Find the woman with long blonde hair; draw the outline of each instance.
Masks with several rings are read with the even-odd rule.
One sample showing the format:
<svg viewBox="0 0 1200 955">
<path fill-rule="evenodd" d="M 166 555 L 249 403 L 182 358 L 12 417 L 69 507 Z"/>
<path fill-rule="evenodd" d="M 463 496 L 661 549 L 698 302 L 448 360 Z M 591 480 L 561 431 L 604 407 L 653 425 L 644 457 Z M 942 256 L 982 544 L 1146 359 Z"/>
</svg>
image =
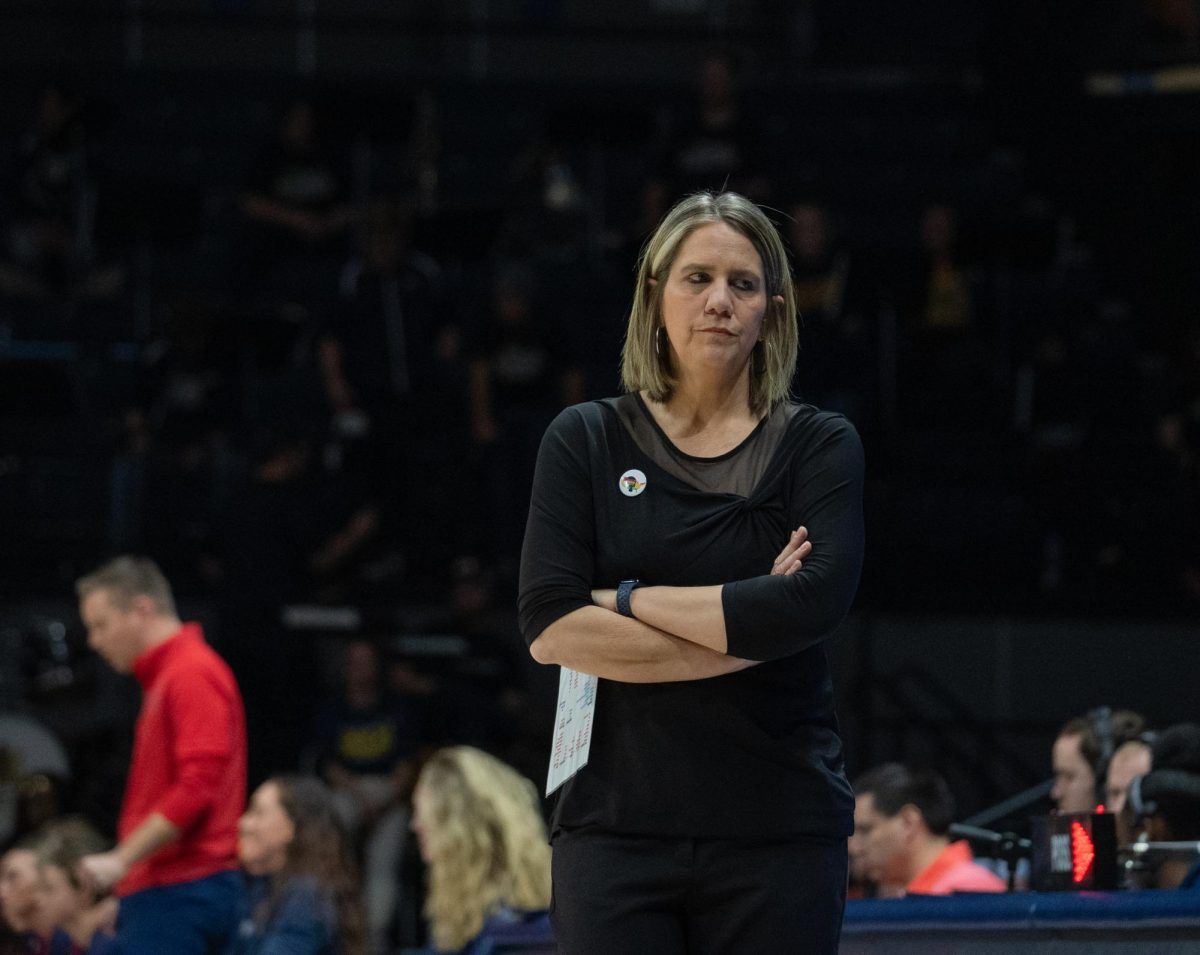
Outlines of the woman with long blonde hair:
<svg viewBox="0 0 1200 955">
<path fill-rule="evenodd" d="M 440 951 L 468 951 L 483 938 L 513 931 L 550 933 L 546 913 L 550 900 L 550 850 L 535 786 L 505 763 L 473 747 L 456 746 L 439 750 L 425 763 L 415 788 L 412 827 L 428 870 L 428 887 L 425 906 L 432 944 Z"/>
</svg>

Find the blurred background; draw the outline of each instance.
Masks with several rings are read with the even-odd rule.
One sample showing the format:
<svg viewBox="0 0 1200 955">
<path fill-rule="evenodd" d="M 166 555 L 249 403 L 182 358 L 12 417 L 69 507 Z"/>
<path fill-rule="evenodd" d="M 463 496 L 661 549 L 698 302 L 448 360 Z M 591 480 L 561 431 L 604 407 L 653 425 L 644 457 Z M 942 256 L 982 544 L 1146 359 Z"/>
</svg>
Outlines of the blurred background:
<svg viewBox="0 0 1200 955">
<path fill-rule="evenodd" d="M 0 0 L 0 705 L 15 728 L 1 774 L 9 832 L 69 808 L 111 825 L 120 796 L 138 693 L 86 651 L 72 581 L 111 554 L 141 551 L 161 563 L 182 605 L 236 669 L 249 709 L 252 784 L 273 770 L 320 765 L 340 700 L 387 697 L 400 713 L 394 757 L 450 741 L 476 744 L 543 779 L 557 676 L 531 663 L 515 627 L 516 566 L 536 447 L 545 426 L 563 405 L 613 393 L 637 249 L 661 213 L 684 192 L 727 185 L 768 206 L 792 247 L 804 321 L 796 396 L 851 418 L 867 446 L 867 564 L 855 609 L 832 646 L 851 775 L 888 758 L 933 763 L 950 781 L 965 814 L 1048 777 L 1050 743 L 1065 720 L 1101 704 L 1138 709 L 1155 726 L 1194 717 L 1200 578 L 1200 10 L 1192 0 L 928 0 L 922 4 L 829 0 L 447 0 L 441 3 L 295 0 Z"/>
</svg>

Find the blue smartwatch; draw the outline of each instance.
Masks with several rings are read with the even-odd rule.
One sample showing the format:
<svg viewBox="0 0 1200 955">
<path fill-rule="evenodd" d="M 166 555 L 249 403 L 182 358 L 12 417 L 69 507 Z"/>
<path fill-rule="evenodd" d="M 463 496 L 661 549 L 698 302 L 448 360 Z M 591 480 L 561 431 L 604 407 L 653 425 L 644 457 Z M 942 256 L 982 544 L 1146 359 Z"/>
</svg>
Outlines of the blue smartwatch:
<svg viewBox="0 0 1200 955">
<path fill-rule="evenodd" d="M 620 581 L 616 591 L 616 608 L 619 613 L 628 617 L 634 617 L 631 607 L 631 593 L 637 588 L 642 585 L 642 581 L 635 579 Z"/>
</svg>

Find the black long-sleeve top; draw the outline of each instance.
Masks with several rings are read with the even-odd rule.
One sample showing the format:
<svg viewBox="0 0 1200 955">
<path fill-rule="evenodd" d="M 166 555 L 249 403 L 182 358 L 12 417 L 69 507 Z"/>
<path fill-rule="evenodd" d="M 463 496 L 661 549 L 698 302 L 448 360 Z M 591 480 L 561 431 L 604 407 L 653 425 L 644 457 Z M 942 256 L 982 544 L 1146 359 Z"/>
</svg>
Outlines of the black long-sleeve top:
<svg viewBox="0 0 1200 955">
<path fill-rule="evenodd" d="M 695 459 L 675 449 L 636 394 L 569 407 L 549 426 L 539 453 L 521 567 L 519 609 L 522 632 L 530 644 L 556 619 L 591 603 L 590 592 L 634 577 L 649 585 L 720 586 L 730 655 L 765 662 L 736 673 L 704 680 L 644 685 L 600 679 L 588 765 L 562 787 L 552 829 L 597 825 L 618 832 L 715 839 L 850 834 L 853 798 L 844 774 L 824 638 L 837 627 L 850 606 L 859 578 L 863 551 L 861 442 L 848 420 L 806 405 L 780 404 L 739 447 L 717 459 Z M 814 549 L 799 573 L 770 576 L 771 565 L 793 529 L 805 525 Z M 702 487 L 705 466 L 728 469 L 757 455 L 759 463 L 739 493 Z"/>
</svg>

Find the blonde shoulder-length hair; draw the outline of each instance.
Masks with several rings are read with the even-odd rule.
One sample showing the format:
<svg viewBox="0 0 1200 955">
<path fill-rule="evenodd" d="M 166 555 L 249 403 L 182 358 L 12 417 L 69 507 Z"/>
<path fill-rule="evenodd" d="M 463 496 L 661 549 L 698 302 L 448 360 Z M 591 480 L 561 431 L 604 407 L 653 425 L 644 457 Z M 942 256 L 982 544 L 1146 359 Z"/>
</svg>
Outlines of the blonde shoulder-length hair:
<svg viewBox="0 0 1200 955">
<path fill-rule="evenodd" d="M 550 849 L 535 785 L 503 762 L 471 746 L 455 746 L 438 750 L 423 766 L 416 789 L 426 811 L 422 816 L 428 862 L 425 913 L 434 945 L 440 950 L 459 950 L 479 934 L 487 917 L 505 908 L 528 911 L 547 908 L 550 902 Z"/>
<path fill-rule="evenodd" d="M 622 354 L 621 379 L 626 392 L 645 391 L 653 401 L 669 401 L 677 381 L 667 349 L 659 343 L 659 330 L 662 326 L 662 298 L 666 279 L 684 241 L 697 227 L 721 221 L 748 238 L 761 257 L 768 299 L 761 339 L 750 356 L 749 404 L 759 415 L 787 397 L 797 359 L 798 335 L 795 289 L 785 248 L 776 227 L 759 207 L 736 192 L 700 192 L 681 199 L 665 216 L 643 249 L 638 262 L 635 291 Z"/>
</svg>

